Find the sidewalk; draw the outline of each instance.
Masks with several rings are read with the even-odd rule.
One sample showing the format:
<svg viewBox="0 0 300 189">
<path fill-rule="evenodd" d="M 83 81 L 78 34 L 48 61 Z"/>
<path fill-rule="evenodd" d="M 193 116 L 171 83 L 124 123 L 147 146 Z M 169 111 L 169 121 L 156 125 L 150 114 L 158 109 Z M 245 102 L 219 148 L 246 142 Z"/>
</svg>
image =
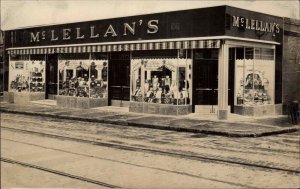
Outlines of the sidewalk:
<svg viewBox="0 0 300 189">
<path fill-rule="evenodd" d="M 198 114 L 192 114 L 184 116 L 167 116 L 147 114 L 142 114 L 129 112 L 128 108 L 116 107 L 112 107 L 112 106 L 88 109 L 71 109 L 61 108 L 56 106 L 56 101 L 50 100 L 43 100 L 41 101 L 33 101 L 30 105 L 22 106 L 1 102 L 1 112 L 22 114 L 42 116 L 64 119 L 68 119 L 93 122 L 105 123 L 117 125 L 121 125 L 156 129 L 177 131 L 182 132 L 200 133 L 231 137 L 258 137 L 300 131 L 300 125 L 293 125 L 288 122 L 287 116 L 276 116 L 257 118 L 242 116 L 234 114 L 230 114 L 228 120 L 224 121 L 218 120 L 216 115 L 206 114 L 208 115 Z"/>
</svg>

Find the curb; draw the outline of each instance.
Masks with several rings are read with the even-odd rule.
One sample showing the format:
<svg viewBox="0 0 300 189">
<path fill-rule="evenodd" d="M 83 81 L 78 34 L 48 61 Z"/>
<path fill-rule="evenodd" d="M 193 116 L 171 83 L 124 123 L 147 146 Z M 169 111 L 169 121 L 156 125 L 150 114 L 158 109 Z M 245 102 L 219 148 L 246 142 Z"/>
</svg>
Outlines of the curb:
<svg viewBox="0 0 300 189">
<path fill-rule="evenodd" d="M 133 127 L 146 128 L 162 130 L 166 130 L 179 132 L 198 133 L 220 136 L 229 137 L 241 138 L 243 137 L 247 138 L 251 138 L 267 136 L 289 133 L 300 131 L 300 128 L 291 128 L 280 129 L 258 133 L 236 133 L 219 131 L 211 130 L 197 129 L 178 127 L 173 127 L 165 125 L 157 125 L 142 123 L 138 123 L 131 121 L 110 120 L 103 118 L 98 118 L 98 119 L 78 117 L 73 116 L 59 115 L 46 113 L 30 112 L 31 111 L 24 112 L 12 110 L 5 110 L 1 109 L 0 112 L 28 115 L 41 116 L 53 118 L 72 120 L 91 122 L 98 123 L 113 124 L 121 126 L 128 126 Z"/>
</svg>

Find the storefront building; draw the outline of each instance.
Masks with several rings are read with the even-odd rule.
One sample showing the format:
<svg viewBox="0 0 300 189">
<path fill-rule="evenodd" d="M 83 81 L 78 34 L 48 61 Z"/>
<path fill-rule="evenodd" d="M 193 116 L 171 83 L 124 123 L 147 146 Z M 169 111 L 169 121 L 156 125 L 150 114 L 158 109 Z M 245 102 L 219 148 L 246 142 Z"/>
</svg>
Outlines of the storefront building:
<svg viewBox="0 0 300 189">
<path fill-rule="evenodd" d="M 226 6 L 214 7 L 152 14 L 67 24 L 36 27 L 5 31 L 5 46 L 9 68 L 8 87 L 5 97 L 9 102 L 22 103 L 26 101 L 48 98 L 57 99 L 57 105 L 72 108 L 88 108 L 100 106 L 128 106 L 130 111 L 168 115 L 183 115 L 194 112 L 203 113 L 217 113 L 219 119 L 227 119 L 229 112 L 233 113 L 256 116 L 281 113 L 282 102 L 282 72 L 283 18 Z"/>
</svg>

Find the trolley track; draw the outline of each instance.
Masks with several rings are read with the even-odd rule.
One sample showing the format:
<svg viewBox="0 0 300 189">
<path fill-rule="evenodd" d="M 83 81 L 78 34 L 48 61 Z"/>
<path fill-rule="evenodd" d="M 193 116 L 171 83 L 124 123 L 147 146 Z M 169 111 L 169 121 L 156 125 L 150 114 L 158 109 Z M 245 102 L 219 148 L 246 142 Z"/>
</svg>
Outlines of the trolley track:
<svg viewBox="0 0 300 189">
<path fill-rule="evenodd" d="M 210 157 L 198 155 L 188 154 L 159 150 L 139 147 L 124 145 L 105 142 L 102 142 L 84 139 L 67 136 L 46 133 L 29 130 L 27 130 L 16 128 L 1 126 L 1 129 L 4 129 L 9 130 L 15 132 L 23 133 L 32 134 L 39 136 L 47 137 L 56 139 L 73 141 L 77 142 L 90 144 L 98 146 L 113 148 L 123 150 L 140 152 L 156 154 L 169 156 L 179 158 L 195 160 L 200 161 L 205 161 L 223 163 L 236 165 L 241 166 L 246 166 L 251 168 L 255 168 L 264 169 L 275 171 L 282 171 L 291 174 L 300 174 L 300 170 L 294 170 L 273 166 L 264 165 L 253 163 L 236 161 L 232 160 L 224 159 L 216 157 Z"/>
<path fill-rule="evenodd" d="M 1 161 L 11 164 L 16 164 L 25 167 L 27 167 L 43 171 L 66 177 L 82 181 L 90 183 L 101 186 L 104 186 L 110 188 L 122 188 L 120 187 L 102 182 L 100 181 L 87 178 L 79 176 L 78 176 L 60 171 L 43 167 L 27 163 L 14 160 L 9 158 L 1 157 Z"/>
<path fill-rule="evenodd" d="M 200 176 L 193 174 L 182 172 L 169 170 L 167 169 L 160 168 L 148 166 L 140 165 L 132 163 L 130 163 L 122 161 L 115 160 L 107 158 L 98 157 L 93 155 L 88 155 L 75 152 L 54 148 L 47 147 L 39 145 L 23 142 L 21 142 L 9 139 L 1 138 L 1 139 L 13 142 L 18 143 L 29 145 L 46 149 L 58 151 L 71 154 L 82 156 L 90 158 L 95 158 L 103 160 L 111 161 L 113 162 L 125 164 L 133 166 L 142 167 L 150 169 L 155 170 L 182 175 L 191 177 L 196 178 L 208 180 L 216 182 L 224 183 L 240 187 L 252 188 L 256 188 L 255 187 L 243 184 L 217 179 L 201 176 Z"/>
</svg>

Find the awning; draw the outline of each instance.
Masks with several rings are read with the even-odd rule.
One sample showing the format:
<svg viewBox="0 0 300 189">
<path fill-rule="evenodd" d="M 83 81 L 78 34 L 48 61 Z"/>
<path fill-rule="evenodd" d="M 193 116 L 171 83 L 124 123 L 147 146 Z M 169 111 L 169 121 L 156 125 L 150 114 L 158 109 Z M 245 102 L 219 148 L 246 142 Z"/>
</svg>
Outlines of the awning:
<svg viewBox="0 0 300 189">
<path fill-rule="evenodd" d="M 150 50 L 154 50 L 177 49 L 192 49 L 215 48 L 220 48 L 220 40 L 187 40 L 185 41 L 178 41 L 156 42 L 135 43 L 115 44 L 107 44 L 103 45 L 99 44 L 95 45 L 80 45 L 76 46 L 52 47 L 34 47 L 18 48 L 8 49 L 8 54 L 24 55 L 25 54 L 43 54 L 66 53 L 81 53 L 102 52 L 106 52 L 127 51 Z"/>
</svg>

